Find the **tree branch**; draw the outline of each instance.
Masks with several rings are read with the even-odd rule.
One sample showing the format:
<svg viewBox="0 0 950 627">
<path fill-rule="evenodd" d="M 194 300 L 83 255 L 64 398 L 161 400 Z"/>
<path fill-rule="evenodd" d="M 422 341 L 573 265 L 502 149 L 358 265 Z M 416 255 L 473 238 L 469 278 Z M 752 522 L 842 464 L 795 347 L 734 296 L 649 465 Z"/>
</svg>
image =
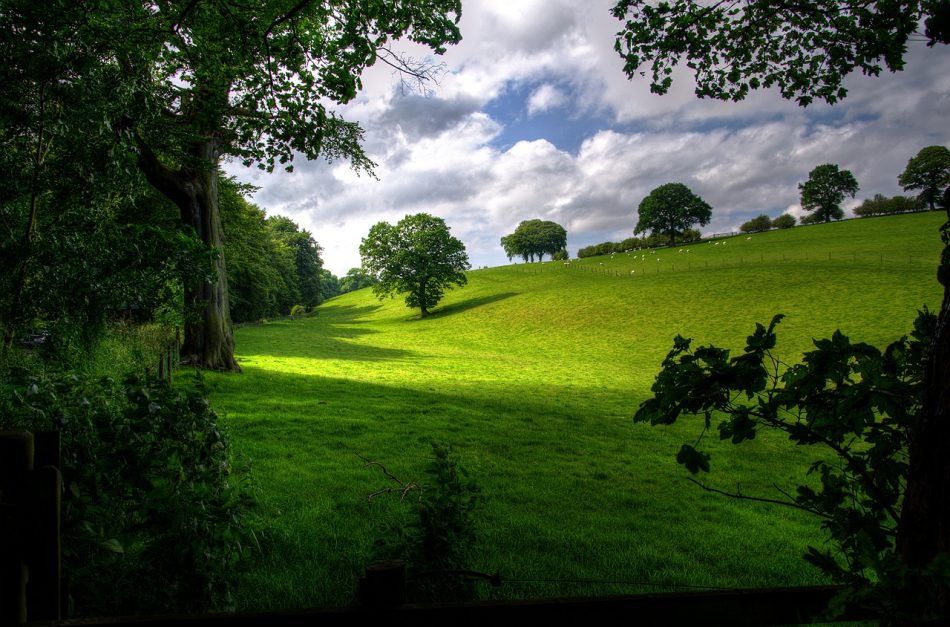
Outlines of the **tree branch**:
<svg viewBox="0 0 950 627">
<path fill-rule="evenodd" d="M 731 493 L 708 486 L 690 477 L 686 479 L 706 491 L 741 500 L 747 500 L 780 505 L 811 513 L 825 519 L 832 519 L 833 517 L 820 511 L 809 508 L 792 501 L 786 501 L 764 497 L 749 496 L 738 493 Z"/>
<path fill-rule="evenodd" d="M 382 488 L 368 495 L 367 499 L 371 500 L 375 497 L 381 494 L 397 492 L 401 493 L 400 501 L 404 500 L 410 491 L 421 491 L 422 487 L 414 481 L 403 482 L 388 470 L 382 463 L 367 459 L 358 453 L 354 453 L 364 462 L 364 467 L 378 466 L 387 478 L 398 484 L 398 488 L 388 487 L 390 488 Z"/>
</svg>

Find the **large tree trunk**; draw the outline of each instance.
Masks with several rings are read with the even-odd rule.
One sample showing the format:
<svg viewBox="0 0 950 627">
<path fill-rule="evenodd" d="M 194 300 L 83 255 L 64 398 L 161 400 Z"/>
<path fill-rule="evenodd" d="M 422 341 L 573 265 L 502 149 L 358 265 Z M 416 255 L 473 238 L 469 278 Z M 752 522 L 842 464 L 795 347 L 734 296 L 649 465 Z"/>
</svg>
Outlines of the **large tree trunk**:
<svg viewBox="0 0 950 627">
<path fill-rule="evenodd" d="M 234 358 L 233 330 L 230 316 L 227 274 L 223 254 L 223 236 L 217 191 L 217 181 L 219 157 L 217 141 L 210 139 L 194 145 L 193 151 L 194 165 L 180 170 L 173 170 L 163 165 L 143 142 L 139 142 L 140 152 L 139 164 L 148 181 L 179 208 L 183 224 L 192 227 L 203 243 L 219 253 L 213 263 L 216 279 L 212 282 L 201 280 L 185 284 L 185 332 L 180 354 L 185 362 L 207 369 L 230 371 L 241 371 Z"/>
<path fill-rule="evenodd" d="M 950 369 L 950 268 L 950 245 L 945 245 L 937 276 L 944 288 L 943 300 L 939 313 L 936 331 L 925 372 L 923 404 L 917 427 L 910 445 L 908 477 L 899 524 L 897 547 L 906 566 L 919 569 L 928 566 L 937 555 L 950 552 Z M 950 612 L 950 600 L 947 588 L 936 590 L 938 607 L 945 616 Z M 946 197 L 950 198 L 950 188 Z"/>
</svg>

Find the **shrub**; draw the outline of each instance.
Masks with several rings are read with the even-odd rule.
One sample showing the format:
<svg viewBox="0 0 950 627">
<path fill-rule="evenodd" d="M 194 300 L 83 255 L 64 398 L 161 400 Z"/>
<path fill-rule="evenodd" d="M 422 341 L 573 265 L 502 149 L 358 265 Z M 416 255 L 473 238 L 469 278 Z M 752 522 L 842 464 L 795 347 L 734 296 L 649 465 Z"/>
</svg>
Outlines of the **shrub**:
<svg viewBox="0 0 950 627">
<path fill-rule="evenodd" d="M 681 233 L 678 239 L 678 243 L 688 243 L 696 241 L 700 241 L 702 237 L 700 231 L 696 229 L 687 229 Z"/>
<path fill-rule="evenodd" d="M 566 248 L 558 251 L 552 256 L 552 260 L 557 261 L 566 261 L 570 259 L 569 254 Z"/>
<path fill-rule="evenodd" d="M 244 556 L 246 541 L 254 536 L 241 521 L 247 500 L 229 477 L 231 464 L 228 440 L 217 424 L 217 416 L 203 396 L 199 379 L 194 391 L 183 395 L 163 382 L 128 378 L 121 384 L 107 378 L 96 380 L 63 374 L 11 389 L 0 401 L 0 429 L 60 430 L 62 441 L 62 469 L 65 490 L 62 507 L 63 571 L 69 581 L 75 614 L 88 616 L 191 611 L 228 607 L 229 586 Z"/>
<path fill-rule="evenodd" d="M 744 233 L 750 233 L 766 231 L 772 228 L 772 220 L 767 215 L 762 214 L 744 223 L 740 227 L 740 231 Z"/>
<path fill-rule="evenodd" d="M 410 522 L 386 534 L 386 540 L 377 541 L 376 553 L 378 558 L 401 558 L 407 563 L 409 584 L 407 591 L 410 601 L 419 602 L 471 600 L 475 593 L 472 581 L 446 571 L 468 570 L 473 546 L 477 538 L 473 514 L 479 502 L 480 489 L 454 457 L 451 447 L 432 442 L 432 459 L 425 470 L 430 480 L 421 486 L 413 483 L 404 484 L 400 490 L 393 490 L 404 495 L 413 489 L 420 489 L 420 495 L 415 508 L 415 515 Z"/>
<path fill-rule="evenodd" d="M 307 309 L 304 305 L 296 304 L 290 310 L 290 316 L 301 316 L 307 313 Z"/>
<path fill-rule="evenodd" d="M 926 209 L 926 204 L 921 201 L 917 198 L 911 198 L 899 195 L 889 198 L 877 193 L 872 199 L 867 199 L 858 207 L 854 209 L 855 215 L 862 217 L 869 216 L 901 213 L 919 211 Z"/>
<path fill-rule="evenodd" d="M 796 218 L 790 214 L 786 213 L 772 220 L 772 227 L 779 229 L 785 229 L 794 227 L 796 224 Z"/>
</svg>

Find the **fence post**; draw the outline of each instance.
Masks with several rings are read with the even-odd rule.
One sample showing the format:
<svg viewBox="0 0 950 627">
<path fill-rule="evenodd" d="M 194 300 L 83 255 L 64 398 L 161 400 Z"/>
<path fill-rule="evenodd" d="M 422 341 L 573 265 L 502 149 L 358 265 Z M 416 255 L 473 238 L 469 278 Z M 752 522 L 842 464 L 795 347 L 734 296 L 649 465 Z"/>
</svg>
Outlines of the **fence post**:
<svg viewBox="0 0 950 627">
<path fill-rule="evenodd" d="M 406 563 L 401 560 L 381 560 L 370 564 L 365 569 L 364 576 L 359 582 L 358 597 L 364 606 L 375 608 L 400 606 L 406 602 Z"/>
<path fill-rule="evenodd" d="M 0 623 L 7 624 L 27 621 L 26 588 L 28 573 L 22 542 L 25 525 L 20 514 L 26 473 L 32 468 L 34 448 L 32 434 L 25 432 L 0 432 Z"/>
<path fill-rule="evenodd" d="M 0 436 L 0 623 L 25 622 L 29 620 L 59 620 L 61 616 L 61 559 L 60 516 L 62 481 L 58 468 L 60 453 L 59 433 L 53 432 L 33 434 L 26 432 L 2 432 Z"/>
</svg>

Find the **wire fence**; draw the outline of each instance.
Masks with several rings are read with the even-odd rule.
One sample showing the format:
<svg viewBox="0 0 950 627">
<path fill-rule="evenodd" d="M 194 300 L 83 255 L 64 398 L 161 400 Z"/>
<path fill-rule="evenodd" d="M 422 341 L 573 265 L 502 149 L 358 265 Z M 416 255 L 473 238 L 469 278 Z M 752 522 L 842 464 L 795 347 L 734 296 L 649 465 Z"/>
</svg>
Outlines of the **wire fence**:
<svg viewBox="0 0 950 627">
<path fill-rule="evenodd" d="M 913 254 L 900 255 L 843 253 L 773 253 L 745 254 L 712 258 L 692 259 L 689 252 L 684 249 L 678 253 L 668 249 L 665 254 L 636 254 L 618 253 L 601 262 L 586 260 L 554 261 L 513 265 L 512 270 L 529 274 L 539 274 L 557 272 L 571 272 L 597 274 L 608 276 L 623 277 L 728 268 L 753 267 L 758 265 L 783 263 L 797 265 L 805 264 L 858 265 L 871 268 L 891 269 L 910 268 L 935 268 L 939 261 L 935 255 Z M 617 268 L 618 262 L 623 263 L 624 268 Z"/>
</svg>

